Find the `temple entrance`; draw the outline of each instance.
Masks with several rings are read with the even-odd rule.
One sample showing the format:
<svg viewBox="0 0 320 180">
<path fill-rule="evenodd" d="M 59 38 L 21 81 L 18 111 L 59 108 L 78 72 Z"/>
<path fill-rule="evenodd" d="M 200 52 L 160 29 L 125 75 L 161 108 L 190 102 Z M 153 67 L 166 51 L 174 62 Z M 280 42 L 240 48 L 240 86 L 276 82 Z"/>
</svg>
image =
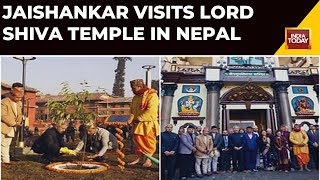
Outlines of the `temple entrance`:
<svg viewBox="0 0 320 180">
<path fill-rule="evenodd" d="M 245 128 L 244 129 L 248 126 L 252 126 L 254 125 L 258 126 L 259 130 L 265 130 L 267 127 L 267 110 L 265 109 L 252 109 L 248 110 L 244 109 L 238 109 L 236 110 L 230 109 L 230 114 L 229 127 L 234 127 L 232 126 L 237 125 L 241 128 Z"/>
</svg>

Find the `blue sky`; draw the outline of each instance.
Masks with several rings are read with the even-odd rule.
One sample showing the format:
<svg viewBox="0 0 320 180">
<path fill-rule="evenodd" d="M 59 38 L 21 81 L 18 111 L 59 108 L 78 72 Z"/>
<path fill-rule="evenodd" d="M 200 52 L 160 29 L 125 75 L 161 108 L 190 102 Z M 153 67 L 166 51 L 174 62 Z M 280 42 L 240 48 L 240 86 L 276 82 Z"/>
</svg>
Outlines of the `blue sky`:
<svg viewBox="0 0 320 180">
<path fill-rule="evenodd" d="M 90 86 L 89 90 L 93 92 L 100 87 L 106 88 L 108 93 L 112 93 L 112 89 L 115 76 L 115 70 L 117 65 L 117 61 L 113 60 L 112 57 L 37 57 L 37 59 L 33 61 L 29 61 L 27 64 L 27 72 L 26 85 L 37 89 L 43 93 L 58 94 L 61 88 L 60 82 L 68 81 L 73 91 L 81 91 L 82 87 L 78 84 L 84 80 L 88 82 Z M 132 62 L 126 62 L 125 91 L 126 96 L 133 96 L 128 82 L 133 79 L 145 79 L 145 70 L 141 68 L 144 65 L 154 65 L 157 67 L 152 70 L 152 79 L 159 79 L 159 57 L 132 57 Z M 6 83 L 21 82 L 22 76 L 22 64 L 21 62 L 10 57 L 1 57 L 1 81 Z"/>
</svg>

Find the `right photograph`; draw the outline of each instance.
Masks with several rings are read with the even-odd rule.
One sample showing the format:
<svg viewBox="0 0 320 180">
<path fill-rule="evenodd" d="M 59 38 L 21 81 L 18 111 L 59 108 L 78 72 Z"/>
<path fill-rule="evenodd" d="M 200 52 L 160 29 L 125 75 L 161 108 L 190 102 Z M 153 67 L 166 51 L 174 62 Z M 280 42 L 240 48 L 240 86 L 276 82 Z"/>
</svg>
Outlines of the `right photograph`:
<svg viewBox="0 0 320 180">
<path fill-rule="evenodd" d="M 162 58 L 161 83 L 161 179 L 167 180 L 178 179 L 246 179 L 260 179 L 264 176 L 268 179 L 318 179 L 319 159 L 319 132 L 318 128 L 319 110 L 319 57 L 287 57 L 265 56 L 246 56 L 182 57 L 168 56 Z"/>
</svg>

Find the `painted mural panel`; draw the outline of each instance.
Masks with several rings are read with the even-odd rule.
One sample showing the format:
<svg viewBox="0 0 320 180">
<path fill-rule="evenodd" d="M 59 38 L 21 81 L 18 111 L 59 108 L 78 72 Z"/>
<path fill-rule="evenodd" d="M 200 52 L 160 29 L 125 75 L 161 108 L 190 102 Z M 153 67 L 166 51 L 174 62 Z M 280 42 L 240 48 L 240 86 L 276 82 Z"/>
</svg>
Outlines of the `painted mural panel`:
<svg viewBox="0 0 320 180">
<path fill-rule="evenodd" d="M 242 65 L 246 65 L 263 66 L 264 64 L 264 58 L 262 57 L 229 57 L 228 60 L 228 65 L 233 65 L 237 66 Z"/>
<path fill-rule="evenodd" d="M 308 94 L 308 88 L 305 86 L 292 86 L 293 95 L 294 94 Z"/>
<path fill-rule="evenodd" d="M 191 95 L 189 96 L 185 96 L 181 97 L 178 101 L 178 115 L 181 116 L 199 116 L 200 114 L 203 102 L 203 101 L 200 97 Z"/>
<path fill-rule="evenodd" d="M 198 85 L 183 85 L 182 92 L 183 93 L 200 93 L 200 86 Z"/>
<path fill-rule="evenodd" d="M 309 97 L 303 96 L 298 96 L 294 98 L 293 98 L 291 102 L 296 115 L 299 116 L 310 116 L 314 115 L 315 111 L 314 110 L 314 102 Z"/>
</svg>

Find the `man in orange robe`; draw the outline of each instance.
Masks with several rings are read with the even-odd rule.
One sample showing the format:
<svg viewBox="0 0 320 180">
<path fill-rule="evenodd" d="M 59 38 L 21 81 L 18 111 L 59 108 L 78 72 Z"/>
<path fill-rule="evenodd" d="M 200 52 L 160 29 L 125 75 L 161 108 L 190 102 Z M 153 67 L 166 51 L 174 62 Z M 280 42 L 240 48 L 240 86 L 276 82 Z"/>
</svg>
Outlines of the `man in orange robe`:
<svg viewBox="0 0 320 180">
<path fill-rule="evenodd" d="M 132 90 L 135 95 L 132 100 L 131 108 L 131 112 L 134 116 L 134 120 L 130 123 L 133 124 L 133 134 L 134 142 L 136 146 L 136 152 L 141 156 L 130 164 L 134 164 L 138 163 L 143 156 L 143 152 L 144 153 L 151 155 L 155 154 L 157 142 L 156 138 L 159 134 L 158 110 L 159 103 L 159 99 L 156 90 L 149 88 L 144 84 L 142 79 L 139 79 L 130 81 L 130 83 Z M 152 164 L 150 159 L 146 159 L 143 165 L 145 167 L 150 167 Z"/>
<path fill-rule="evenodd" d="M 294 132 L 293 130 L 290 134 L 290 140 L 293 144 L 293 152 L 296 157 L 297 160 L 300 167 L 300 171 L 303 171 L 303 166 L 307 171 L 311 171 L 312 170 L 308 169 L 307 165 L 309 161 L 309 156 L 308 141 L 308 137 L 305 131 L 301 130 L 301 128 L 299 124 L 295 124 L 294 127 Z"/>
</svg>

